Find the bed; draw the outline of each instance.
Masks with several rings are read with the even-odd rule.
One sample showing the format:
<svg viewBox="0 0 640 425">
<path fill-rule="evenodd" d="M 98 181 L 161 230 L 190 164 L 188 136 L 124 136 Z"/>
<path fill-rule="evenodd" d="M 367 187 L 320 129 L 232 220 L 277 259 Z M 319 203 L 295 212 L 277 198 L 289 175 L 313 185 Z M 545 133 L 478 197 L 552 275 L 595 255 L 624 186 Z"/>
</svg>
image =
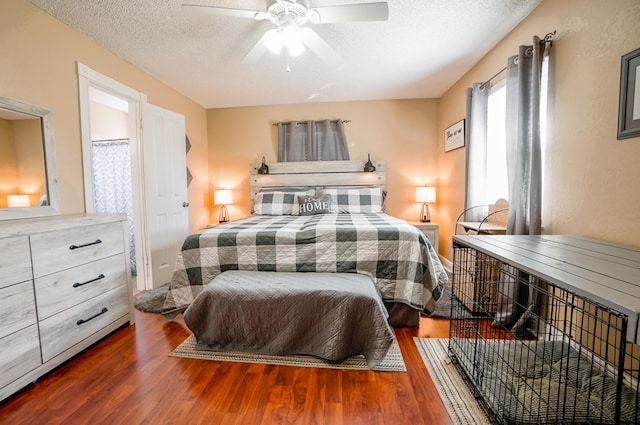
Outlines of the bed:
<svg viewBox="0 0 640 425">
<path fill-rule="evenodd" d="M 368 276 L 374 283 L 389 311 L 391 324 L 416 326 L 421 311 L 432 312 L 448 278 L 437 254 L 423 233 L 407 222 L 384 213 L 384 163 L 377 162 L 377 173 L 362 173 L 363 161 L 331 161 L 332 164 L 306 163 L 288 163 L 270 164 L 270 175 L 260 176 L 254 172 L 258 165 L 253 165 L 251 192 L 254 199 L 254 215 L 198 231 L 188 236 L 179 255 L 165 305 L 165 315 L 170 316 L 184 311 L 208 283 L 227 270 L 312 273 L 356 273 Z M 305 215 L 296 214 L 303 196 L 311 197 L 322 207 L 321 199 L 330 200 L 330 209 Z M 291 188 L 292 181 L 302 186 Z"/>
<path fill-rule="evenodd" d="M 314 356 L 333 362 L 338 362 L 355 355 L 362 355 L 371 369 L 375 369 L 385 358 L 395 336 L 387 321 L 388 314 L 373 283 L 367 276 L 350 273 L 257 272 L 237 270 L 229 270 L 219 275 L 196 297 L 183 314 L 185 323 L 195 336 L 197 350 L 244 352 L 272 355 L 301 355 Z"/>
</svg>

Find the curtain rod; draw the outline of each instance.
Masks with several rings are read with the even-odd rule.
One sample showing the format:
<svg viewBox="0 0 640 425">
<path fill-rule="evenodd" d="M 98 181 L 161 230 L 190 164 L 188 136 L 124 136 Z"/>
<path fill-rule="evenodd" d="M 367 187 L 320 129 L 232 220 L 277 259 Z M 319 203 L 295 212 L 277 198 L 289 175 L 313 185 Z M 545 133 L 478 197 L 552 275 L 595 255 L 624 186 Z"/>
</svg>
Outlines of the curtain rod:
<svg viewBox="0 0 640 425">
<path fill-rule="evenodd" d="M 540 41 L 547 43 L 549 43 L 551 48 L 553 45 L 553 40 L 557 32 L 555 29 L 553 32 L 551 32 L 547 33 L 543 39 Z"/>
<path fill-rule="evenodd" d="M 116 139 L 104 139 L 92 140 L 92 143 L 105 143 L 123 141 L 128 141 L 131 139 L 127 138 L 118 138 Z"/>
<path fill-rule="evenodd" d="M 337 119 L 335 120 L 328 120 L 331 121 L 335 121 L 335 122 L 339 121 L 343 123 L 349 123 L 352 121 L 350 120 L 343 120 Z M 292 122 L 282 122 L 280 121 L 272 124 L 273 126 L 277 126 L 281 124 L 288 124 Z M 295 123 L 298 125 L 301 123 L 305 123 L 307 121 L 300 121 Z M 321 121 L 323 120 L 319 120 L 317 121 Z"/>
<path fill-rule="evenodd" d="M 551 48 L 553 45 L 553 39 L 556 34 L 556 30 L 553 31 L 548 33 L 541 39 L 541 43 L 549 43 Z M 505 67 L 499 71 L 488 79 L 487 81 L 483 82 L 480 86 L 480 90 L 484 89 L 487 84 L 488 84 L 494 79 L 507 69 L 507 67 Z"/>
<path fill-rule="evenodd" d="M 481 84 L 479 88 L 481 90 L 483 90 L 487 84 L 488 84 L 494 79 L 506 70 L 507 70 L 507 67 L 505 67 L 499 71 L 491 77 L 486 81 Z"/>
</svg>

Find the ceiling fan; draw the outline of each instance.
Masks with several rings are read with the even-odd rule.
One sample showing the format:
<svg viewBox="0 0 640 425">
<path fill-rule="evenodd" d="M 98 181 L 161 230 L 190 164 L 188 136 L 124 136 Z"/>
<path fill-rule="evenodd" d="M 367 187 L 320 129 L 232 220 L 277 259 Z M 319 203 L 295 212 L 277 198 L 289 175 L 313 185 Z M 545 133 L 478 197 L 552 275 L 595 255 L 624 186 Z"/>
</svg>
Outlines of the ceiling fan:
<svg viewBox="0 0 640 425">
<path fill-rule="evenodd" d="M 359 3 L 320 7 L 311 7 L 308 0 L 267 0 L 267 11 L 229 8 L 212 6 L 186 4 L 182 5 L 183 9 L 193 13 L 202 13 L 252 19 L 259 21 L 268 20 L 277 27 L 265 33 L 243 59 L 242 63 L 246 64 L 255 63 L 268 49 L 278 55 L 284 50 L 287 56 L 287 71 L 289 71 L 289 57 L 296 57 L 305 51 L 305 47 L 312 51 L 332 67 L 341 62 L 340 56 L 321 38 L 311 29 L 304 25 L 308 23 L 319 24 L 364 21 L 383 21 L 388 19 L 388 6 L 386 2 Z"/>
</svg>

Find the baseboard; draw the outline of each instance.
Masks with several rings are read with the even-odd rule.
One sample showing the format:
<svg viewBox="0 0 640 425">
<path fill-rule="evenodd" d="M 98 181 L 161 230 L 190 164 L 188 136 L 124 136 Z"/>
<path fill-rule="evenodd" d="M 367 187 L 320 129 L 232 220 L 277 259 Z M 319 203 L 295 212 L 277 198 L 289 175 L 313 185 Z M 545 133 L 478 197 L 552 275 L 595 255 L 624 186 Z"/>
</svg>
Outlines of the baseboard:
<svg viewBox="0 0 640 425">
<path fill-rule="evenodd" d="M 453 263 L 446 258 L 442 256 L 439 256 L 441 262 L 443 266 L 448 273 L 452 273 L 453 267 Z"/>
</svg>

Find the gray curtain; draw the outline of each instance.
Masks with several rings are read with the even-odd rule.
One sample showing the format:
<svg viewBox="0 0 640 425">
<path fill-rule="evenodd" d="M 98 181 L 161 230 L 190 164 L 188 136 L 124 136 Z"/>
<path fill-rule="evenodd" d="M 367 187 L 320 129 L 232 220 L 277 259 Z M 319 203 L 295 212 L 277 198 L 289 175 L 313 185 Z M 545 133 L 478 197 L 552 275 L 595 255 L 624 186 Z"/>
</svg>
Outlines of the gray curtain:
<svg viewBox="0 0 640 425">
<path fill-rule="evenodd" d="M 507 67 L 506 94 L 506 115 L 507 165 L 509 184 L 509 208 L 507 234 L 516 235 L 537 235 L 541 233 L 542 186 L 541 137 L 540 119 L 541 111 L 541 88 L 543 61 L 546 54 L 546 43 L 534 35 L 533 46 L 520 46 L 518 55 L 509 58 Z M 537 310 L 537 300 L 533 299 L 533 282 L 528 274 L 519 270 L 510 276 L 501 275 L 499 309 L 496 315 L 494 325 L 500 324 L 510 329 L 513 336 L 521 336 L 529 333 L 531 313 Z"/>
<path fill-rule="evenodd" d="M 485 191 L 487 174 L 486 166 L 487 162 L 487 131 L 489 87 L 487 83 L 475 83 L 472 88 L 467 89 L 467 120 L 465 124 L 466 165 L 465 182 L 465 210 L 471 207 L 488 204 Z M 479 208 L 474 208 L 465 213 L 464 221 L 481 221 L 487 212 Z"/>
<path fill-rule="evenodd" d="M 278 162 L 348 160 L 349 156 L 348 148 L 342 120 L 328 120 L 314 121 L 295 121 L 278 123 Z"/>
<path fill-rule="evenodd" d="M 520 46 L 518 55 L 509 58 L 507 68 L 506 91 L 506 115 L 507 167 L 509 183 L 509 209 L 507 233 L 515 235 L 539 235 L 541 231 L 542 179 L 540 116 L 541 112 L 541 89 L 542 69 L 545 52 L 545 42 L 534 36 L 533 46 Z"/>
</svg>

